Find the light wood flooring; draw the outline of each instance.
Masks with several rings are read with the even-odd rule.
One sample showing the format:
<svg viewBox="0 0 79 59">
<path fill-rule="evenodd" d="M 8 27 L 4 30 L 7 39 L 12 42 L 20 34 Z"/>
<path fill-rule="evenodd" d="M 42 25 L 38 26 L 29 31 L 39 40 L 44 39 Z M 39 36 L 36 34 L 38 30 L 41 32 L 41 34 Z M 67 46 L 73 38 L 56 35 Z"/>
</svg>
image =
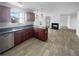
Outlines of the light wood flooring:
<svg viewBox="0 0 79 59">
<path fill-rule="evenodd" d="M 64 29 L 59 30 L 55 30 L 49 29 L 48 32 L 49 33 L 48 36 L 48 41 L 47 42 L 43 42 L 35 38 L 32 38 L 15 47 L 8 51 L 0 55 L 5 56 L 78 56 L 79 54 L 79 39 L 76 34 L 76 33 L 73 32 L 73 31 L 66 29 L 62 30 Z"/>
</svg>

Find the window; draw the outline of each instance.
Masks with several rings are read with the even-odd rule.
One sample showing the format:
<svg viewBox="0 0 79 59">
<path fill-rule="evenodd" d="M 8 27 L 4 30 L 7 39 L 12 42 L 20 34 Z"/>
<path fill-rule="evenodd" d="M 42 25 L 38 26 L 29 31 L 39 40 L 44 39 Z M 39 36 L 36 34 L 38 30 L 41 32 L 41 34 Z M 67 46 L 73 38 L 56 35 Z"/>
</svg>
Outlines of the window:
<svg viewBox="0 0 79 59">
<path fill-rule="evenodd" d="M 14 23 L 23 23 L 23 18 L 24 18 L 23 14 L 25 14 L 21 11 L 16 10 L 18 9 L 11 9 L 11 22 Z"/>
</svg>

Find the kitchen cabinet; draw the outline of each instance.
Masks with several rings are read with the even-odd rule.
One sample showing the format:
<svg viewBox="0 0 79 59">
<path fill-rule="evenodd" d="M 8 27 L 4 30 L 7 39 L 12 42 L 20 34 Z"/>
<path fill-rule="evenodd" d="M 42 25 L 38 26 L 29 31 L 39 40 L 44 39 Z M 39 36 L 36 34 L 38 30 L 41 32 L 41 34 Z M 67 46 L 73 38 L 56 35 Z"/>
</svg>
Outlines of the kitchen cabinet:
<svg viewBox="0 0 79 59">
<path fill-rule="evenodd" d="M 21 29 L 21 42 L 24 42 L 26 40 L 26 36 L 24 28 L 22 31 Z"/>
<path fill-rule="evenodd" d="M 32 37 L 33 37 L 33 28 L 30 28 L 29 30 L 28 28 L 28 32 L 29 38 Z"/>
<path fill-rule="evenodd" d="M 40 40 L 45 41 L 48 39 L 48 29 L 36 28 L 31 28 L 33 27 L 25 29 L 24 29 L 14 32 L 14 40 L 15 44 L 14 42 L 15 46 L 25 41 L 26 40 L 31 39 L 29 38 L 35 37 Z"/>
<path fill-rule="evenodd" d="M 10 8 L 9 7 L 1 6 L 0 7 L 0 22 L 11 22 L 10 17 Z"/>
<path fill-rule="evenodd" d="M 48 39 L 48 29 L 35 28 L 34 29 L 34 36 L 40 40 L 45 41 Z"/>
<path fill-rule="evenodd" d="M 27 28 L 29 29 L 23 29 L 15 32 L 14 35 L 14 41 L 15 39 L 14 43 L 15 41 L 15 46 L 25 41 L 26 40 L 27 40 L 33 36 L 32 33 L 33 33 L 33 29 L 31 28 Z"/>
<path fill-rule="evenodd" d="M 33 28 L 27 28 L 29 29 L 25 29 L 25 33 L 23 34 L 25 34 L 25 38 L 26 40 L 32 37 L 33 37 Z"/>
<path fill-rule="evenodd" d="M 0 54 L 1 52 L 5 51 L 13 47 L 14 47 L 19 44 L 25 41 L 24 41 L 29 39 L 33 37 L 36 37 L 38 39 L 42 41 L 46 41 L 48 39 L 48 29 L 42 29 L 42 28 L 34 28 L 34 27 L 30 27 L 30 28 L 17 28 L 17 29 L 15 28 L 15 29 L 11 29 L 12 32 L 6 34 L 6 33 L 5 34 L 2 34 L 0 35 Z M 14 30 L 15 30 L 15 31 Z M 14 32 L 13 32 L 14 31 Z"/>
<path fill-rule="evenodd" d="M 34 21 L 35 19 L 35 14 L 32 12 L 28 12 L 26 13 L 27 15 L 27 21 Z"/>
<path fill-rule="evenodd" d="M 15 46 L 21 43 L 23 38 L 22 37 L 22 30 L 14 32 L 14 42 Z"/>
<path fill-rule="evenodd" d="M 34 37 L 39 38 L 39 29 L 38 28 L 34 28 Z"/>
</svg>

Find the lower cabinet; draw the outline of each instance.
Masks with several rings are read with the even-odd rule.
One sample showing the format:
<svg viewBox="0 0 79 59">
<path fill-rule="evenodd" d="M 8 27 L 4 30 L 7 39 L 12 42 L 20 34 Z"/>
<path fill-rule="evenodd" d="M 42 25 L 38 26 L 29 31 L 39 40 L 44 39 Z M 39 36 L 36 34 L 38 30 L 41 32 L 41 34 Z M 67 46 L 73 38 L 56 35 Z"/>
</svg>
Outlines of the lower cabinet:
<svg viewBox="0 0 79 59">
<path fill-rule="evenodd" d="M 19 44 L 25 41 L 26 40 L 28 40 L 30 38 L 35 37 L 40 40 L 45 41 L 48 39 L 48 29 L 34 28 L 27 28 L 29 29 L 24 29 L 17 31 L 13 32 L 15 33 L 11 33 L 5 34 L 0 36 L 0 53 L 1 53 Z"/>
<path fill-rule="evenodd" d="M 24 33 L 25 39 L 26 40 L 32 37 L 33 37 L 33 28 L 27 28 L 29 29 L 24 29 Z"/>
<path fill-rule="evenodd" d="M 14 44 L 15 46 L 25 41 L 26 40 L 28 40 L 30 38 L 35 37 L 40 40 L 45 41 L 48 39 L 48 29 L 35 28 L 27 28 L 29 29 L 25 29 L 14 32 Z"/>
<path fill-rule="evenodd" d="M 14 32 L 14 42 L 15 46 L 25 41 L 26 40 L 27 40 L 33 36 L 32 34 L 33 32 L 32 33 L 32 28 L 27 28 L 29 29 L 25 29 Z"/>
<path fill-rule="evenodd" d="M 39 38 L 39 29 L 38 28 L 34 28 L 34 37 Z"/>
<path fill-rule="evenodd" d="M 46 41 L 48 38 L 48 29 L 35 28 L 34 29 L 34 37 L 38 38 L 39 40 Z"/>
<path fill-rule="evenodd" d="M 22 37 L 22 30 L 14 32 L 14 44 L 15 46 L 21 43 L 23 38 Z"/>
</svg>

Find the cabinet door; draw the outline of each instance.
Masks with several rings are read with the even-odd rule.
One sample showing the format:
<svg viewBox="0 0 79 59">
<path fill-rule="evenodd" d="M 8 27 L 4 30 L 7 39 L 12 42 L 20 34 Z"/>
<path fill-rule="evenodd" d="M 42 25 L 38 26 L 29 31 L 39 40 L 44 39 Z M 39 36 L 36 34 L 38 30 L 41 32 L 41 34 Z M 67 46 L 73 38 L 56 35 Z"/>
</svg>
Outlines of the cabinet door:
<svg viewBox="0 0 79 59">
<path fill-rule="evenodd" d="M 45 40 L 49 39 L 48 38 L 48 29 L 46 29 L 45 32 Z"/>
<path fill-rule="evenodd" d="M 30 38 L 34 35 L 31 34 L 33 33 L 32 30 L 34 29 L 31 28 L 27 28 L 29 29 L 25 29 L 18 31 L 17 30 L 14 34 L 15 45 L 17 45 Z"/>
<path fill-rule="evenodd" d="M 35 19 L 35 14 L 31 12 L 27 12 L 27 21 L 34 21 Z"/>
<path fill-rule="evenodd" d="M 44 41 L 45 39 L 45 31 L 42 29 L 40 29 L 39 32 L 39 39 Z"/>
<path fill-rule="evenodd" d="M 46 29 L 34 28 L 34 37 L 35 37 L 40 40 L 45 41 L 48 39 L 48 30 Z"/>
<path fill-rule="evenodd" d="M 9 7 L 1 6 L 0 7 L 0 22 L 11 22 L 10 17 L 10 8 Z"/>
<path fill-rule="evenodd" d="M 25 40 L 29 39 L 29 36 L 28 29 L 25 29 Z"/>
<path fill-rule="evenodd" d="M 33 37 L 33 28 L 29 28 L 28 34 L 29 32 L 29 38 Z"/>
<path fill-rule="evenodd" d="M 21 43 L 22 41 L 22 31 L 21 30 L 14 33 L 14 44 L 17 45 Z"/>
<path fill-rule="evenodd" d="M 33 28 L 27 28 L 29 29 L 25 29 L 25 38 L 26 40 L 32 37 L 33 37 Z"/>
<path fill-rule="evenodd" d="M 21 30 L 21 42 L 24 42 L 26 39 L 25 30 L 23 30 L 25 29 Z"/>
<path fill-rule="evenodd" d="M 35 14 L 33 13 L 31 13 L 31 18 L 33 22 L 35 19 Z"/>
<path fill-rule="evenodd" d="M 39 29 L 38 28 L 34 28 L 34 37 L 39 38 Z"/>
</svg>

